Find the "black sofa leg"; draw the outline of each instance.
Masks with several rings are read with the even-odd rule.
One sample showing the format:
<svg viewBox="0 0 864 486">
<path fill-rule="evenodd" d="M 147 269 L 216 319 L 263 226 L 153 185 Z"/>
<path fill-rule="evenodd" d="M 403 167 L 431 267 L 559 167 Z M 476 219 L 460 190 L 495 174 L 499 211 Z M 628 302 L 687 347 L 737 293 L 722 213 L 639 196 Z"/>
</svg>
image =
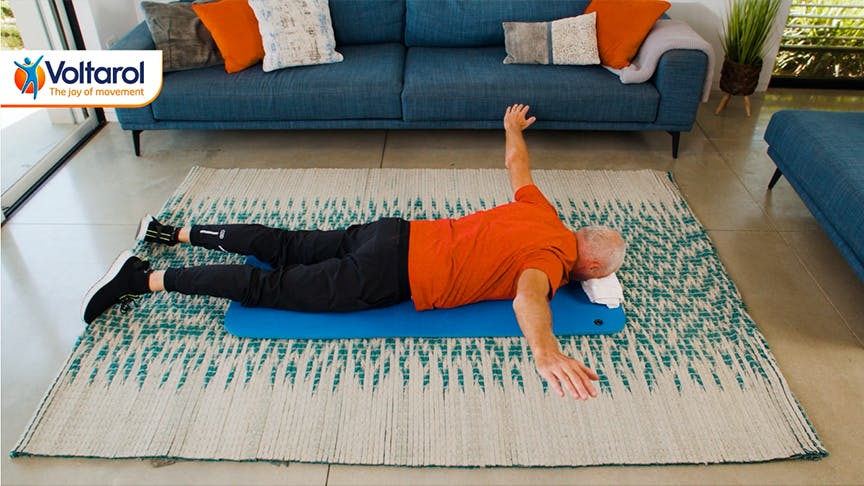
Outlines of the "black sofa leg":
<svg viewBox="0 0 864 486">
<path fill-rule="evenodd" d="M 141 153 L 140 148 L 140 136 L 143 130 L 132 130 L 132 134 L 134 150 L 135 155 L 140 157 Z"/>
<path fill-rule="evenodd" d="M 781 169 L 777 168 L 772 176 L 768 186 L 768 190 L 774 189 L 773 188 L 782 175 Z"/>
<path fill-rule="evenodd" d="M 680 138 L 680 131 L 667 131 L 672 137 L 672 154 L 674 159 L 678 159 L 678 153 Z"/>
</svg>

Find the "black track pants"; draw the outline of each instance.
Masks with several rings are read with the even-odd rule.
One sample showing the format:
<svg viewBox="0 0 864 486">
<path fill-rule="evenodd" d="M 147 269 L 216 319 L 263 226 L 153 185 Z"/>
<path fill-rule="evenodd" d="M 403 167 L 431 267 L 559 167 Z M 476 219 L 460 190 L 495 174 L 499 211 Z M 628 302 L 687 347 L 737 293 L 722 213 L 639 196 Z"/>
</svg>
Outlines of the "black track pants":
<svg viewBox="0 0 864 486">
<path fill-rule="evenodd" d="M 257 225 L 193 225 L 190 240 L 193 245 L 215 250 L 254 256 L 272 266 L 273 270 L 260 269 L 245 265 L 217 265 L 170 269 L 165 272 L 165 289 L 186 294 L 207 295 L 232 299 L 246 306 L 276 308 L 312 312 L 344 312 L 392 305 L 410 298 L 407 265 L 410 223 L 402 219 L 388 218 L 371 223 L 351 226 L 344 230 L 326 231 L 288 231 Z"/>
</svg>

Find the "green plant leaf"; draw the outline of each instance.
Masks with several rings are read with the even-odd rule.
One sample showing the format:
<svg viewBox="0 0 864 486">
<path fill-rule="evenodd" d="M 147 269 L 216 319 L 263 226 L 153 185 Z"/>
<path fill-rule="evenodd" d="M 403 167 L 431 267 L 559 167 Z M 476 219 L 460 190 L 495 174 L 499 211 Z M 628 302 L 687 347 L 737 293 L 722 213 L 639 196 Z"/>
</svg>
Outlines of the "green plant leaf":
<svg viewBox="0 0 864 486">
<path fill-rule="evenodd" d="M 726 18 L 723 25 L 723 47 L 725 56 L 735 62 L 746 64 L 757 64 L 761 62 L 767 38 L 774 24 L 780 5 L 781 0 L 729 0 Z"/>
</svg>

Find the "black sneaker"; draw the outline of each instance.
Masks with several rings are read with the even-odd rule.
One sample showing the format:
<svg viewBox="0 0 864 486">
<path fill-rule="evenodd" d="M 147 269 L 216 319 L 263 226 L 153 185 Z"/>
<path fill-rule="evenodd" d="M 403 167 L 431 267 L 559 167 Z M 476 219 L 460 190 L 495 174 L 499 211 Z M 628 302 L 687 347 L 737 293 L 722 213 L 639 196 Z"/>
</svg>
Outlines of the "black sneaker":
<svg viewBox="0 0 864 486">
<path fill-rule="evenodd" d="M 126 313 L 139 295 L 149 292 L 149 281 L 150 267 L 149 263 L 134 256 L 127 250 L 117 257 L 107 273 L 91 287 L 84 299 L 81 311 L 83 321 L 89 324 L 108 309 L 118 303 L 122 304 L 122 311 Z"/>
<path fill-rule="evenodd" d="M 136 239 L 139 241 L 144 241 L 154 243 L 159 243 L 172 246 L 179 242 L 178 238 L 179 228 L 170 225 L 162 224 L 152 215 L 148 214 L 143 217 L 139 223 Z"/>
</svg>

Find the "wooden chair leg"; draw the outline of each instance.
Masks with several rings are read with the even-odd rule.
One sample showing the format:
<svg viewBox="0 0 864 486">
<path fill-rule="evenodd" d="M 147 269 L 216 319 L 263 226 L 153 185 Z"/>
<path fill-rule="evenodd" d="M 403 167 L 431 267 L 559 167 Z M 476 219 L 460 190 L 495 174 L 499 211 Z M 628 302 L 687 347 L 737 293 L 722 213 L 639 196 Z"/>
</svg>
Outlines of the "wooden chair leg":
<svg viewBox="0 0 864 486">
<path fill-rule="evenodd" d="M 715 115 L 719 115 L 725 108 L 731 98 L 731 94 L 727 93 L 725 93 L 718 106 L 715 112 Z"/>
<path fill-rule="evenodd" d="M 747 117 L 751 117 L 751 110 L 750 97 L 749 95 L 744 97 L 745 110 L 746 112 Z"/>
</svg>

